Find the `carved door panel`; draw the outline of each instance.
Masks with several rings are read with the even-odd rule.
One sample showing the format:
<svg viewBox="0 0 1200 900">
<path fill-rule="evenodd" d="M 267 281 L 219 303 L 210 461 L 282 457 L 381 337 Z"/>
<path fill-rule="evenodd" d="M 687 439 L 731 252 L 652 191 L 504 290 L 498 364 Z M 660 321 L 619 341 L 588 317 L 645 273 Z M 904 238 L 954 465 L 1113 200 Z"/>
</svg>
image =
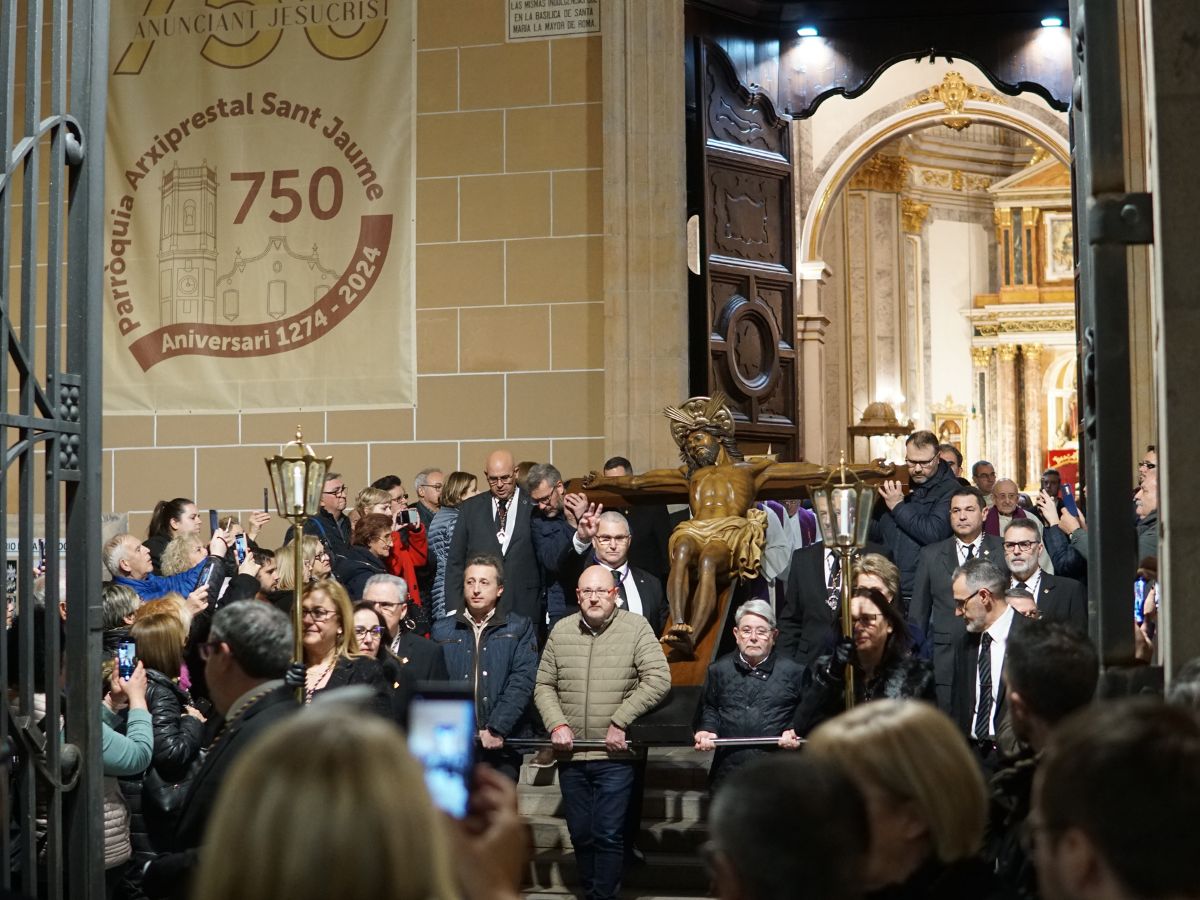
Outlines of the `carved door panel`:
<svg viewBox="0 0 1200 900">
<path fill-rule="evenodd" d="M 726 54 L 718 45 L 698 38 L 695 51 L 696 107 L 689 147 L 693 202 L 699 207 L 700 275 L 691 279 L 691 376 L 693 393 L 725 392 L 736 417 L 738 440 L 748 451 L 771 446 L 781 459 L 799 459 L 803 452 L 799 428 L 794 313 L 794 240 L 790 119 L 777 113 L 769 97 L 741 85 Z"/>
</svg>

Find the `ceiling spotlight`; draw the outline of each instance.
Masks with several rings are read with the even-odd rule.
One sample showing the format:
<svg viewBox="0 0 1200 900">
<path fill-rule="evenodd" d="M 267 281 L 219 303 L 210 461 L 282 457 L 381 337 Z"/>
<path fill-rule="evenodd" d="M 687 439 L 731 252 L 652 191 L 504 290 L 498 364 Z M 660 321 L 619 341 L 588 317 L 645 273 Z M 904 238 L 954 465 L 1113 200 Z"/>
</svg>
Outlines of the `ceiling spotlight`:
<svg viewBox="0 0 1200 900">
<path fill-rule="evenodd" d="M 819 31 L 815 26 L 807 25 L 797 28 L 797 35 L 801 37 L 815 37 L 819 36 Z"/>
<path fill-rule="evenodd" d="M 1041 26 L 1044 28 L 1055 28 L 1060 27 L 1064 24 L 1062 18 L 1058 16 L 1048 16 L 1041 19 Z"/>
</svg>

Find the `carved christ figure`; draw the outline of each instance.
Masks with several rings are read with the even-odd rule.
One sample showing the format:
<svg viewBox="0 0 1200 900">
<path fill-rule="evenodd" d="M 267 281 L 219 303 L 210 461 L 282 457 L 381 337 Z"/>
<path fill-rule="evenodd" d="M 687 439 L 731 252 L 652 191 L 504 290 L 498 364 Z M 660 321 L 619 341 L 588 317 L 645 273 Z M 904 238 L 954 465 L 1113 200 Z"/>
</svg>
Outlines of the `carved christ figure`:
<svg viewBox="0 0 1200 900">
<path fill-rule="evenodd" d="M 765 457 L 746 462 L 734 441 L 734 421 L 722 395 L 692 398 L 680 408 L 665 408 L 684 465 L 676 469 L 652 470 L 639 475 L 609 477 L 590 473 L 583 486 L 633 489 L 641 493 L 688 493 L 691 518 L 675 527 L 668 544 L 671 565 L 666 590 L 672 618 L 662 639 L 681 658 L 692 658 L 694 645 L 712 623 L 720 590 L 735 577 L 751 579 L 758 575 L 765 535 L 766 512 L 752 507 L 758 493 L 775 478 L 815 477 L 824 469 L 810 463 L 779 463 Z"/>
</svg>

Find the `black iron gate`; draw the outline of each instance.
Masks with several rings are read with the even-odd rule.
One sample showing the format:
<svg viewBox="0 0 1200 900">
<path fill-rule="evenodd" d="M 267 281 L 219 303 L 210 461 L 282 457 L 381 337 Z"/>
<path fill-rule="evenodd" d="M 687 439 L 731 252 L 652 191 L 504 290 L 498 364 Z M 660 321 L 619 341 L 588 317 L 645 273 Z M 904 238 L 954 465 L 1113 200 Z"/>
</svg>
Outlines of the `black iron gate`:
<svg viewBox="0 0 1200 900">
<path fill-rule="evenodd" d="M 99 601 L 101 320 L 103 170 L 108 0 L 0 0 L 0 160 L 0 332 L 8 352 L 0 374 L 0 421 L 5 433 L 0 497 L 0 540 L 13 557 L 11 518 L 16 520 L 15 573 L 10 566 L 8 590 L 17 614 L 0 649 L 8 703 L 0 713 L 0 740 L 6 772 L 0 782 L 6 823 L 0 834 L 0 851 L 6 855 L 3 883 L 28 896 L 90 898 L 103 896 Z M 34 572 L 45 546 L 45 590 L 35 591 Z M 59 616 L 59 599 L 65 599 L 65 623 Z"/>
</svg>

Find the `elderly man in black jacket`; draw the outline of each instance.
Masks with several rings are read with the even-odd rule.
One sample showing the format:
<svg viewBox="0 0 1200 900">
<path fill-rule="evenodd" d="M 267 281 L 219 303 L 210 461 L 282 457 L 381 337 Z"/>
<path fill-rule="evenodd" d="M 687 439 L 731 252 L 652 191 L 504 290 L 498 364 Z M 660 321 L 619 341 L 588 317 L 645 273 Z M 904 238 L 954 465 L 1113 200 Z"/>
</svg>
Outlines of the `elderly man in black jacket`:
<svg viewBox="0 0 1200 900">
<path fill-rule="evenodd" d="M 737 609 L 733 633 L 739 649 L 719 659 L 709 667 L 699 728 L 694 737 L 696 750 L 716 752 L 709 778 L 712 789 L 738 766 L 767 751 L 769 747 L 716 747 L 713 739 L 740 737 L 778 737 L 778 746 L 793 749 L 800 746 L 792 723 L 801 695 L 804 668 L 790 658 L 773 652 L 778 633 L 775 616 L 769 604 L 761 600 L 750 600 Z"/>
<path fill-rule="evenodd" d="M 189 885 L 208 820 L 223 781 L 238 755 L 271 725 L 299 708 L 295 689 L 284 686 L 283 678 L 293 653 L 293 629 L 286 615 L 269 604 L 251 600 L 234 602 L 217 611 L 203 653 L 209 689 L 215 708 L 223 718 L 208 724 L 218 726 L 203 763 L 194 776 L 183 802 L 170 844 L 172 851 L 149 862 L 143 876 L 143 889 L 149 897 L 185 897 L 190 894 Z"/>
<path fill-rule="evenodd" d="M 878 522 L 879 537 L 890 549 L 892 558 L 901 573 L 902 609 L 906 614 L 912 597 L 921 548 L 951 537 L 952 533 L 949 517 L 950 498 L 960 485 L 947 464 L 938 456 L 938 438 L 930 431 L 916 431 L 907 438 L 905 451 L 911 492 L 905 497 L 902 485 L 896 481 L 885 481 L 878 490 L 887 508 Z"/>
</svg>

